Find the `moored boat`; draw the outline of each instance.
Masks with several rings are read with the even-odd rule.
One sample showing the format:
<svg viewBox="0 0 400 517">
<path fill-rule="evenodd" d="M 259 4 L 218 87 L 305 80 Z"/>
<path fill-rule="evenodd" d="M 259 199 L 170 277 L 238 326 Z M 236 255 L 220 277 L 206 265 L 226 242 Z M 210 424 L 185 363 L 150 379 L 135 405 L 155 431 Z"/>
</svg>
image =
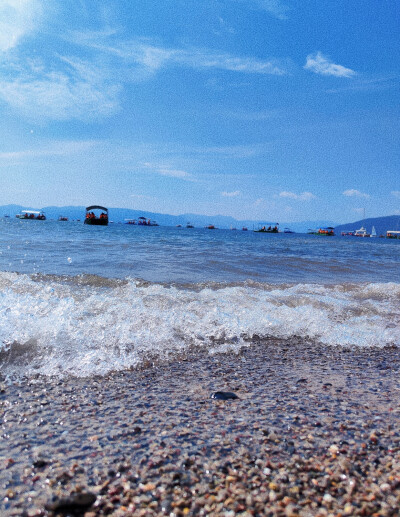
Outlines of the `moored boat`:
<svg viewBox="0 0 400 517">
<path fill-rule="evenodd" d="M 16 219 L 17 218 L 21 220 L 46 220 L 46 217 L 43 211 L 26 210 L 22 210 L 21 213 L 16 215 Z"/>
<path fill-rule="evenodd" d="M 400 239 L 400 231 L 388 230 L 386 233 L 386 238 L 393 239 Z"/>
<path fill-rule="evenodd" d="M 253 230 L 254 232 L 259 233 L 279 233 L 279 223 L 275 223 L 274 225 L 270 224 L 268 227 L 265 225 L 260 226 L 257 230 Z"/>
<path fill-rule="evenodd" d="M 159 226 L 159 224 L 155 221 L 148 219 L 142 216 L 138 218 L 138 220 L 137 224 L 141 226 Z"/>
<path fill-rule="evenodd" d="M 310 234 L 322 236 L 333 236 L 335 235 L 333 227 L 328 227 L 324 228 L 320 228 L 317 230 L 309 230 L 308 233 Z"/>
<path fill-rule="evenodd" d="M 370 237 L 370 234 L 368 234 L 366 229 L 362 226 L 362 227 L 354 232 L 354 236 L 357 237 Z"/>
<path fill-rule="evenodd" d="M 102 206 L 98 205 L 93 205 L 86 208 L 86 214 L 84 224 L 93 225 L 98 225 L 107 226 L 109 221 L 108 220 L 108 209 Z M 101 213 L 99 214 L 99 210 Z"/>
</svg>

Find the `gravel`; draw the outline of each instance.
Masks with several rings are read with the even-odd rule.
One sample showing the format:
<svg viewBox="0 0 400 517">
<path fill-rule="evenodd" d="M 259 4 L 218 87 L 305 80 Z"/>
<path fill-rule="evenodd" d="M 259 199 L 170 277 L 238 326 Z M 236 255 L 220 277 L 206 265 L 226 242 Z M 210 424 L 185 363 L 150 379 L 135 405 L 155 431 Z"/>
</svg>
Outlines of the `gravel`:
<svg viewBox="0 0 400 517">
<path fill-rule="evenodd" d="M 282 341 L 253 342 L 238 354 L 209 355 L 199 352 L 183 356 L 168 364 L 150 363 L 140 370 L 117 372 L 104 377 L 58 379 L 41 377 L 0 382 L 0 512 L 2 516 L 125 516 L 186 515 L 303 517 L 375 516 L 398 516 L 400 503 L 399 350 L 395 348 L 358 348 L 326 347 L 298 340 Z M 226 392 L 239 398 L 210 398 L 216 392 Z"/>
</svg>

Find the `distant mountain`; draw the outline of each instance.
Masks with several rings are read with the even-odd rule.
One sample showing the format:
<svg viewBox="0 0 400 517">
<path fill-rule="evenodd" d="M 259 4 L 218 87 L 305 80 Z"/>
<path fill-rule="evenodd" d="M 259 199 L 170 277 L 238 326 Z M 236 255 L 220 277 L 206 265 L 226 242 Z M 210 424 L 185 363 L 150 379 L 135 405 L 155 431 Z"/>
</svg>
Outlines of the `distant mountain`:
<svg viewBox="0 0 400 517">
<path fill-rule="evenodd" d="M 389 216 L 374 218 L 369 218 L 360 220 L 352 223 L 348 223 L 343 225 L 339 225 L 335 227 L 335 232 L 338 236 L 342 231 L 351 231 L 359 229 L 363 226 L 369 234 L 371 231 L 374 225 L 377 235 L 386 235 L 387 230 L 396 230 L 400 231 L 400 215 L 392 215 L 394 216 Z"/>
<path fill-rule="evenodd" d="M 209 224 L 213 224 L 218 228 L 228 229 L 233 228 L 241 229 L 242 227 L 246 227 L 250 230 L 255 229 L 261 224 L 274 224 L 279 221 L 271 220 L 239 220 L 232 217 L 219 215 L 211 216 L 187 213 L 178 216 L 173 215 L 157 213 L 145 211 L 120 208 L 110 208 L 109 213 L 110 221 L 118 222 L 123 222 L 127 219 L 137 219 L 142 216 L 148 219 L 155 220 L 162 226 L 175 226 L 180 225 L 185 226 L 189 222 L 195 226 L 201 228 Z M 65 206 L 61 207 L 53 206 L 39 208 L 44 211 L 48 219 L 52 219 L 56 220 L 61 216 L 65 216 L 72 220 L 83 220 L 85 216 L 85 207 L 81 206 Z M 335 225 L 332 221 L 318 220 L 320 221 L 306 221 L 293 223 L 280 222 L 280 227 L 282 231 L 287 227 L 294 231 L 299 233 L 306 232 L 310 228 L 316 228 Z M 13 217 L 22 210 L 38 210 L 38 208 L 27 206 L 15 205 L 0 206 L 0 217 L 6 215 Z"/>
</svg>

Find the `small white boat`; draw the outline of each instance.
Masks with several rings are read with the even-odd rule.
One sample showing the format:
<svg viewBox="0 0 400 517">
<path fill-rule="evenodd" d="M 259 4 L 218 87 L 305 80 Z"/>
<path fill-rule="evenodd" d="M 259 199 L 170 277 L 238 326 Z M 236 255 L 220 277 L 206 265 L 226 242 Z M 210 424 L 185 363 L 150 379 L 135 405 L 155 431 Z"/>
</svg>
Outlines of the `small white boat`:
<svg viewBox="0 0 400 517">
<path fill-rule="evenodd" d="M 354 232 L 354 236 L 357 237 L 370 237 L 370 234 L 368 234 L 366 229 L 362 226 L 362 227 Z"/>
<path fill-rule="evenodd" d="M 374 226 L 372 226 L 372 228 L 371 232 L 370 237 L 377 237 L 377 235 L 376 230 Z"/>
</svg>

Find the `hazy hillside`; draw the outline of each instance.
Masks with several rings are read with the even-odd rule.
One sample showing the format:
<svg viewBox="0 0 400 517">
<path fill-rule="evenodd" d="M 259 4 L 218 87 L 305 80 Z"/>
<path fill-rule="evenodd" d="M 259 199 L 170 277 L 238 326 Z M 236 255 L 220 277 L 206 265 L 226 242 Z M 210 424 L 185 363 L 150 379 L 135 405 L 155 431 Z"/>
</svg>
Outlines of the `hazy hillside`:
<svg viewBox="0 0 400 517">
<path fill-rule="evenodd" d="M 350 231 L 360 229 L 362 225 L 368 231 L 366 232 L 371 232 L 373 226 L 374 226 L 378 235 L 382 234 L 385 235 L 387 230 L 400 230 L 400 215 L 395 215 L 391 216 L 388 216 L 376 218 L 370 218 L 364 219 L 351 223 L 336 226 L 335 232 L 338 236 L 343 231 Z"/>
</svg>

